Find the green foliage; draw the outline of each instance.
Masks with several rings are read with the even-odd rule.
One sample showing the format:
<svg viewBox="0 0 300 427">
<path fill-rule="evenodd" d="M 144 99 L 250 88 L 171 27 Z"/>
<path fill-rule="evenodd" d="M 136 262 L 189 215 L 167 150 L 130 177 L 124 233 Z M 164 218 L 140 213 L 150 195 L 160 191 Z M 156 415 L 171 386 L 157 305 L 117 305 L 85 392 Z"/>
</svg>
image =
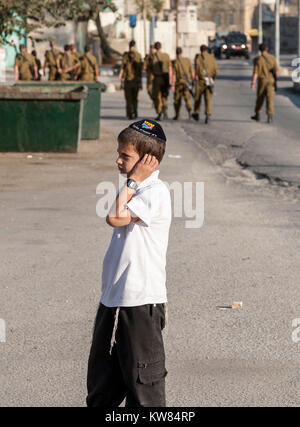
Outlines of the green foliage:
<svg viewBox="0 0 300 427">
<path fill-rule="evenodd" d="M 36 32 L 35 40 L 40 38 L 42 34 L 42 29 L 46 27 L 57 27 L 65 24 L 66 20 L 83 21 L 90 19 L 96 20 L 100 12 L 107 8 L 115 12 L 116 8 L 110 0 L 0 0 L 0 44 L 4 44 L 9 36 L 15 33 L 21 37 L 25 34 L 31 37 L 30 33 Z"/>
<path fill-rule="evenodd" d="M 144 5 L 146 9 L 146 15 L 148 20 L 151 20 L 152 16 L 157 16 L 163 9 L 164 4 L 164 0 L 135 0 L 138 9 L 138 13 L 144 14 L 143 13 Z"/>
</svg>

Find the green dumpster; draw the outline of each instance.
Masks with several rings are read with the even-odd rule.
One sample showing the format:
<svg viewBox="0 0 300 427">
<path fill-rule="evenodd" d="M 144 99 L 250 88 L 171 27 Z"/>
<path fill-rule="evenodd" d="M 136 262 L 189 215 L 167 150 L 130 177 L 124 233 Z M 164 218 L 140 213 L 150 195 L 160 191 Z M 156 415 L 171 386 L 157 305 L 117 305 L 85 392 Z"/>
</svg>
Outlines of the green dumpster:
<svg viewBox="0 0 300 427">
<path fill-rule="evenodd" d="M 0 86 L 0 152 L 76 152 L 81 136 L 83 105 L 84 100 L 87 96 L 88 89 L 84 86 L 76 87 L 32 87 Z"/>
<path fill-rule="evenodd" d="M 98 139 L 100 130 L 100 121 L 101 99 L 101 92 L 106 90 L 106 85 L 102 83 L 98 82 L 86 82 L 80 81 L 62 82 L 56 81 L 52 82 L 48 81 L 33 81 L 29 82 L 21 82 L 16 84 L 16 86 L 28 86 L 55 87 L 61 87 L 80 86 L 85 85 L 88 89 L 88 95 L 84 102 L 83 114 L 82 129 L 82 139 Z"/>
</svg>

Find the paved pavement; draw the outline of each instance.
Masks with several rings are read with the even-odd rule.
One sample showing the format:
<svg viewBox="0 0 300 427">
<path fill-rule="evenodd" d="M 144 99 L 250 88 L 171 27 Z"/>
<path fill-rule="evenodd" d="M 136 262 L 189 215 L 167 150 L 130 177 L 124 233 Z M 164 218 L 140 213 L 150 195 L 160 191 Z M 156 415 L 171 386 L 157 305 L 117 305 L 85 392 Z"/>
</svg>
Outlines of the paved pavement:
<svg viewBox="0 0 300 427">
<path fill-rule="evenodd" d="M 284 94 L 276 99 L 283 118 L 278 118 L 272 128 L 262 123 L 258 127 L 248 120 L 255 96 L 249 93 L 249 68 L 239 60 L 222 63 L 213 123 L 208 127 L 202 124 L 168 121 L 163 123 L 168 139 L 167 152 L 161 167 L 161 178 L 169 182 L 205 182 L 205 220 L 202 229 L 189 229 L 185 227 L 186 218 L 174 218 L 171 228 L 167 267 L 170 323 L 165 338 L 167 358 L 167 396 L 169 406 L 299 406 L 299 344 L 292 341 L 292 320 L 300 317 L 299 292 L 299 250 L 300 224 L 299 189 L 289 186 L 270 185 L 269 179 L 258 179 L 250 169 L 243 168 L 234 160 L 244 152 L 239 150 L 246 140 L 249 151 L 250 141 L 262 132 L 266 137 L 287 132 L 284 120 L 288 120 L 294 136 L 299 110 Z M 103 181 L 118 181 L 114 163 L 116 156 L 116 135 L 129 123 L 124 118 L 123 92 L 103 94 L 101 142 L 82 142 L 78 154 L 34 154 L 29 159 L 26 153 L 0 154 L 0 216 L 1 298 L 0 317 L 6 321 L 7 334 L 6 343 L 0 343 L 0 406 L 84 406 L 86 367 L 93 323 L 100 293 L 101 264 L 111 236 L 111 229 L 95 213 L 97 200 L 96 185 Z M 141 96 L 140 115 L 154 117 L 151 103 L 144 91 Z M 243 310 L 218 310 L 217 306 L 229 305 L 234 301 L 243 301 Z"/>
<path fill-rule="evenodd" d="M 220 61 L 220 73 L 215 96 L 214 121 L 210 128 L 185 124 L 183 126 L 187 133 L 196 139 L 198 135 L 216 161 L 220 163 L 233 159 L 238 161 L 242 165 L 248 168 L 260 177 L 266 177 L 272 181 L 287 185 L 300 186 L 300 147 L 299 143 L 300 125 L 300 95 L 293 92 L 293 85 L 290 77 L 279 77 L 279 89 L 275 98 L 275 123 L 271 125 L 266 124 L 266 116 L 263 112 L 261 123 L 252 122 L 250 116 L 254 114 L 255 94 L 249 90 L 252 71 L 247 61 Z"/>
</svg>

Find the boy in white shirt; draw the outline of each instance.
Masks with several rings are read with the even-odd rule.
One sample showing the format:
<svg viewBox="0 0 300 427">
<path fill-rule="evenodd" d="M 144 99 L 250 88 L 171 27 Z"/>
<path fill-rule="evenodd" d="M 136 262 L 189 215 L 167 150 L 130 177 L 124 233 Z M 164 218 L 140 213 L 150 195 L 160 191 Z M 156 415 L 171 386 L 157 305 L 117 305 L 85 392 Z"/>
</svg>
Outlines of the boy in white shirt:
<svg viewBox="0 0 300 427">
<path fill-rule="evenodd" d="M 126 174 L 127 182 L 120 191 L 106 219 L 107 223 L 114 228 L 112 239 L 103 263 L 101 300 L 96 318 L 92 345 L 89 360 L 87 384 L 88 388 L 87 407 L 118 407 L 126 397 L 126 407 L 165 407 L 165 379 L 167 372 L 165 368 L 165 354 L 162 333 L 165 323 L 165 307 L 167 302 L 165 265 L 171 216 L 171 202 L 168 188 L 158 177 L 159 172 L 157 168 L 165 153 L 166 138 L 162 128 L 157 122 L 150 120 L 142 120 L 132 124 L 121 132 L 118 138 L 118 157 L 116 163 L 121 174 Z"/>
</svg>

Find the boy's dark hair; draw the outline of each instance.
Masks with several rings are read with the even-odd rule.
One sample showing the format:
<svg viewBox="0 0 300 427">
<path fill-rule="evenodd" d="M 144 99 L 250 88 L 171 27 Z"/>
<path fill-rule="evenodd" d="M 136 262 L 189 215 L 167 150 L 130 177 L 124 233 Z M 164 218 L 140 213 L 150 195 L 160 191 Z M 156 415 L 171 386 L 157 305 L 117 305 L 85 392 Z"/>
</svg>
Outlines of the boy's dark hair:
<svg viewBox="0 0 300 427">
<path fill-rule="evenodd" d="M 182 48 L 181 47 L 177 47 L 176 50 L 176 55 L 178 55 L 182 54 Z"/>
<path fill-rule="evenodd" d="M 129 43 L 129 48 L 135 47 L 136 46 L 136 42 L 133 40 L 132 39 Z"/>
<path fill-rule="evenodd" d="M 150 154 L 157 158 L 159 163 L 161 162 L 165 153 L 166 143 L 154 138 L 142 134 L 142 133 L 138 132 L 133 129 L 128 127 L 121 132 L 118 137 L 118 144 L 129 144 L 133 145 L 136 150 L 141 158 L 146 154 Z"/>
<path fill-rule="evenodd" d="M 162 46 L 160 42 L 156 42 L 154 45 L 154 47 L 156 50 L 160 50 Z"/>
<path fill-rule="evenodd" d="M 200 52 L 202 53 L 208 51 L 208 47 L 205 45 L 201 45 L 200 48 Z"/>
</svg>

